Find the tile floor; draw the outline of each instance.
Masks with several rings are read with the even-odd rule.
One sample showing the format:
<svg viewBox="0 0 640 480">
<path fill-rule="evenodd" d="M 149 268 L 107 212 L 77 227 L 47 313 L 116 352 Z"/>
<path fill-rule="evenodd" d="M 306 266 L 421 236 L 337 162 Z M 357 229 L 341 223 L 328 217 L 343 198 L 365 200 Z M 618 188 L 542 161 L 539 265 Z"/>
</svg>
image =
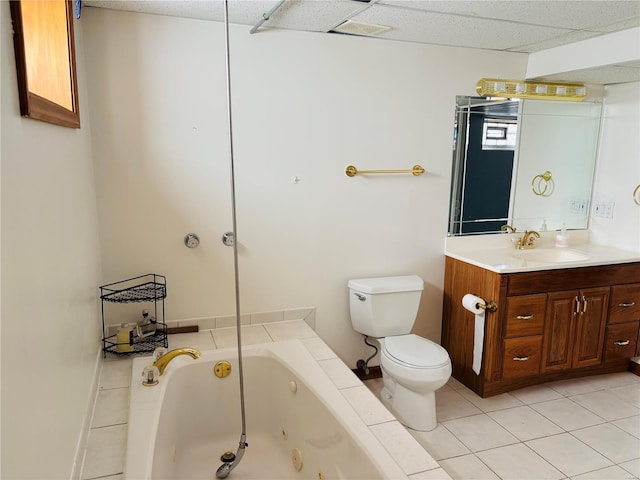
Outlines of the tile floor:
<svg viewBox="0 0 640 480">
<path fill-rule="evenodd" d="M 582 479 L 638 479 L 640 475 L 640 377 L 627 372 L 560 381 L 523 389 L 485 399 L 481 398 L 453 378 L 436 393 L 438 426 L 431 432 L 408 431 L 415 437 L 454 480 L 491 479 L 537 480 Z M 382 386 L 381 378 L 364 382 L 377 396 Z"/>
</svg>

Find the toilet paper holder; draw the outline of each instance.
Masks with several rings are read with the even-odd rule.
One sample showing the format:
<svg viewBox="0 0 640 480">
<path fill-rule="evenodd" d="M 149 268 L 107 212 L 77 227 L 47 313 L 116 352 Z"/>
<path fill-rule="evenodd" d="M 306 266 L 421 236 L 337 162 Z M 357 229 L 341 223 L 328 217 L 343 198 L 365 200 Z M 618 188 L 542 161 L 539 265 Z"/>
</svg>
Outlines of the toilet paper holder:
<svg viewBox="0 0 640 480">
<path fill-rule="evenodd" d="M 484 304 L 482 304 L 478 303 L 477 306 L 486 311 L 493 312 L 497 311 L 498 307 L 497 302 L 493 300 L 492 300 Z"/>
</svg>

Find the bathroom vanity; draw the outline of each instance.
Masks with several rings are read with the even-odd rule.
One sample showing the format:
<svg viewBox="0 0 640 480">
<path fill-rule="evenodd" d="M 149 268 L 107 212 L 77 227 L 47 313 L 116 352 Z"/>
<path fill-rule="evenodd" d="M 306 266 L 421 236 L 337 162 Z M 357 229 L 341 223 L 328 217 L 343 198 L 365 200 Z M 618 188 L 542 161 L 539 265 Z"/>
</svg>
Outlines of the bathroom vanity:
<svg viewBox="0 0 640 480">
<path fill-rule="evenodd" d="M 483 398 L 524 387 L 555 380 L 628 370 L 629 358 L 640 355 L 640 257 L 635 253 L 585 243 L 569 249 L 554 249 L 541 243 L 541 248 L 520 252 L 507 243 L 506 235 L 499 235 L 490 240 L 475 240 L 473 249 L 460 238 L 452 239 L 446 250 L 443 314 L 442 344 L 450 355 L 454 377 Z M 474 314 L 462 307 L 461 298 L 470 292 L 488 301 L 496 301 L 497 309 L 493 312 L 486 310 L 484 342 L 480 374 L 472 370 L 474 343 Z"/>
</svg>

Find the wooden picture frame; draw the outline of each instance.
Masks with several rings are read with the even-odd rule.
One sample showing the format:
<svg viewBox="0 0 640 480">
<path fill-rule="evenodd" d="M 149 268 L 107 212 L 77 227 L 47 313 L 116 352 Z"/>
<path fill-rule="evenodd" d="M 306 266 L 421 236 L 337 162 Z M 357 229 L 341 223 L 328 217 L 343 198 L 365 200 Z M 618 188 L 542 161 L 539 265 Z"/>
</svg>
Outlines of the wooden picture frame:
<svg viewBox="0 0 640 480">
<path fill-rule="evenodd" d="M 73 8 L 71 0 L 11 0 L 10 5 L 14 34 L 14 40 L 20 107 L 20 114 L 27 117 L 71 128 L 80 128 L 77 85 L 73 15 Z"/>
</svg>

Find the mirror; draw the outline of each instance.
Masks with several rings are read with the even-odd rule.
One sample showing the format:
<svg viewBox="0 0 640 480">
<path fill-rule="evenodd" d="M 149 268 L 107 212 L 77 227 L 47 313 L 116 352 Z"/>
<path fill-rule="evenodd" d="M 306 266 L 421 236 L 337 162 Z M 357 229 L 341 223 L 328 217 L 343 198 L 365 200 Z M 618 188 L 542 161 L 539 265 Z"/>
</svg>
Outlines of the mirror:
<svg viewBox="0 0 640 480">
<path fill-rule="evenodd" d="M 71 0 L 17 0 L 10 3 L 14 32 L 14 44 L 17 72 L 21 115 L 31 118 L 73 128 L 80 128 L 77 87 L 72 7 Z"/>
<path fill-rule="evenodd" d="M 585 229 L 588 225 L 588 216 L 596 157 L 602 104 L 595 102 L 552 101 L 458 96 L 456 100 L 452 176 L 448 235 L 461 235 L 500 232 L 501 225 L 509 224 L 520 230 L 559 230 L 564 226 L 568 229 Z"/>
</svg>

